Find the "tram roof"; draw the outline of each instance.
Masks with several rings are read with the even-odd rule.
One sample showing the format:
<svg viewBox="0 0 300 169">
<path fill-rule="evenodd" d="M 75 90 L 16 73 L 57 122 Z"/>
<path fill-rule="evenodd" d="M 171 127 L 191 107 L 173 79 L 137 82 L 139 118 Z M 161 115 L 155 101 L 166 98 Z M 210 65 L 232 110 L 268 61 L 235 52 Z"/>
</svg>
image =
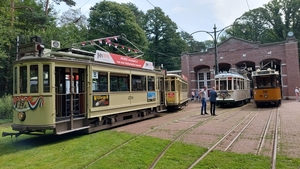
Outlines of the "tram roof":
<svg viewBox="0 0 300 169">
<path fill-rule="evenodd" d="M 242 78 L 246 78 L 248 77 L 244 76 L 237 72 L 238 71 L 234 68 L 232 68 L 228 71 L 224 71 L 216 75 L 215 74 L 215 78 L 219 78 L 230 77 Z"/>
<path fill-rule="evenodd" d="M 275 75 L 279 75 L 279 72 L 273 69 L 267 68 L 269 69 L 263 70 L 257 69 L 257 70 L 252 72 L 252 76 L 260 76 Z"/>
</svg>

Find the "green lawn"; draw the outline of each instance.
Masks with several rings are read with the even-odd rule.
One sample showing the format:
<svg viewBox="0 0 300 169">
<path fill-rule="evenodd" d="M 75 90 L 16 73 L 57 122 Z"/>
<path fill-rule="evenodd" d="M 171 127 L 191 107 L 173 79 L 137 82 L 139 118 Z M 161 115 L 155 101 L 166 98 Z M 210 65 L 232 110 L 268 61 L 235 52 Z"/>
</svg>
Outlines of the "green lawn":
<svg viewBox="0 0 300 169">
<path fill-rule="evenodd" d="M 20 135 L 17 139 L 8 137 L 0 138 L 0 163 L 1 169 L 41 169 L 78 169 L 84 168 L 95 169 L 116 169 L 120 168 L 125 169 L 147 169 L 159 153 L 160 153 L 170 141 L 146 136 L 138 137 L 131 142 L 104 157 L 100 159 L 98 158 L 111 150 L 130 139 L 135 137 L 135 135 L 123 132 L 118 132 L 111 130 L 108 130 L 90 134 L 69 134 L 61 136 L 45 135 L 47 136 L 34 136 Z M 218 168 L 225 169 L 266 169 L 270 168 L 270 158 L 266 157 L 249 154 L 239 154 L 217 151 L 213 151 L 203 160 L 195 166 L 195 168 L 204 169 Z M 208 149 L 193 145 L 177 142 L 166 152 L 164 157 L 160 159 L 155 168 L 158 169 L 186 169 L 199 157 Z M 300 164 L 300 159 L 296 159 L 284 157 L 277 157 L 277 168 L 288 168 L 292 169 L 299 168 Z M 2 124 L 0 127 L 0 132 L 5 131 L 11 131 L 9 124 Z"/>
</svg>

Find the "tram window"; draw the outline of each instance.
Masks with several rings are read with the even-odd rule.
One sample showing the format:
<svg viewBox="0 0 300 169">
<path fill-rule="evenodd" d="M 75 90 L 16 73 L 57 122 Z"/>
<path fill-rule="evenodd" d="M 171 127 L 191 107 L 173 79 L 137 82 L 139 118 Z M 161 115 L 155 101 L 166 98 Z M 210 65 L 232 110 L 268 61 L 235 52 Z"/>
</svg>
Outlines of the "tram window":
<svg viewBox="0 0 300 169">
<path fill-rule="evenodd" d="M 14 76 L 13 80 L 14 90 L 14 94 L 17 94 L 18 89 L 17 88 L 17 67 L 15 67 L 14 70 Z"/>
<path fill-rule="evenodd" d="M 226 82 L 228 81 L 225 80 L 220 80 L 220 90 L 227 90 L 227 86 Z"/>
<path fill-rule="evenodd" d="M 123 74 L 117 74 L 113 73 L 111 74 L 110 75 L 110 91 L 129 91 L 129 75 Z"/>
<path fill-rule="evenodd" d="M 38 75 L 38 65 L 30 65 L 30 93 L 38 93 L 38 78 L 39 80 Z"/>
<path fill-rule="evenodd" d="M 188 87 L 186 83 L 182 83 L 182 92 L 187 92 L 188 90 L 187 91 Z"/>
<path fill-rule="evenodd" d="M 130 90 L 135 91 L 146 91 L 146 78 L 145 76 L 133 75 L 132 76 L 132 89 Z"/>
<path fill-rule="evenodd" d="M 94 71 L 93 74 L 93 82 L 92 89 L 93 87 L 93 92 L 108 92 L 108 73 L 106 72 L 98 72 Z"/>
<path fill-rule="evenodd" d="M 155 83 L 154 76 L 148 76 L 148 91 L 153 91 L 155 90 L 154 86 L 155 88 Z"/>
<path fill-rule="evenodd" d="M 171 83 L 171 91 L 175 91 L 175 80 L 172 80 Z"/>
<path fill-rule="evenodd" d="M 20 74 L 19 72 L 20 76 L 20 82 L 19 80 L 20 87 L 19 85 L 20 89 L 20 93 L 27 93 L 27 66 L 21 66 L 20 69 Z"/>
<path fill-rule="evenodd" d="M 169 88 L 170 84 L 169 86 L 170 81 L 168 79 L 165 83 L 166 91 L 170 91 L 170 86 Z"/>
<path fill-rule="evenodd" d="M 219 90 L 219 81 L 220 80 L 216 79 L 216 90 Z"/>
<path fill-rule="evenodd" d="M 232 90 L 232 80 L 228 80 L 228 90 Z"/>
<path fill-rule="evenodd" d="M 43 65 L 43 80 L 44 84 L 43 88 L 43 92 L 50 92 L 50 78 L 49 74 L 50 76 L 49 69 L 49 65 Z"/>
</svg>

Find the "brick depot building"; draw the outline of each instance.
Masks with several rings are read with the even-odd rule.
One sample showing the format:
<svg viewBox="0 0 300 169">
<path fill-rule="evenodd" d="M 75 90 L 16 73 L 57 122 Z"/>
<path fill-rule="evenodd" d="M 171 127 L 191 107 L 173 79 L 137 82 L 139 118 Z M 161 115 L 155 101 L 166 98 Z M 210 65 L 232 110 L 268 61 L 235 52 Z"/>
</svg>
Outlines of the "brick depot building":
<svg viewBox="0 0 300 169">
<path fill-rule="evenodd" d="M 294 91 L 296 86 L 300 86 L 299 66 L 298 49 L 298 40 L 293 36 L 291 37 L 287 37 L 286 41 L 266 44 L 261 44 L 258 42 L 252 42 L 232 37 L 217 46 L 217 59 L 219 67 L 219 72 L 223 71 L 227 71 L 231 68 L 243 69 L 246 68 L 251 74 L 251 70 L 255 70 L 260 68 L 273 68 L 280 72 L 281 77 L 282 95 L 283 99 L 290 98 L 295 98 L 295 94 Z M 206 52 L 194 53 L 183 53 L 181 57 L 181 73 L 189 78 L 189 91 L 201 89 L 205 86 L 209 89 L 216 84 L 214 83 L 215 61 L 215 52 L 213 47 Z M 191 95 L 190 91 L 189 96 Z"/>
</svg>

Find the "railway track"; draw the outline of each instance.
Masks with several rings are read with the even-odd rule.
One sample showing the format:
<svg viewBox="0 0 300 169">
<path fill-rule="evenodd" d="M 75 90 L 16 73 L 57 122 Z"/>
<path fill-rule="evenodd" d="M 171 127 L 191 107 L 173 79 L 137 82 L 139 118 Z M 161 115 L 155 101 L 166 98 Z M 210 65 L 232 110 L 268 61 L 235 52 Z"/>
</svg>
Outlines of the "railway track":
<svg viewBox="0 0 300 169">
<path fill-rule="evenodd" d="M 153 128 L 151 128 L 148 130 L 144 132 L 139 134 L 114 148 L 104 154 L 88 164 L 83 168 L 85 169 L 91 166 L 98 161 L 107 156 L 111 154 L 117 150 L 132 142 L 140 137 L 144 136 L 156 130 L 158 130 L 163 127 L 169 125 L 173 123 L 177 123 L 178 121 L 182 121 L 188 118 L 193 118 L 198 107 L 192 109 L 182 112 L 184 113 L 175 113 L 171 116 L 167 116 L 171 114 L 165 113 L 161 113 L 161 116 L 166 116 L 165 121 L 164 123 L 160 124 Z M 171 142 L 173 143 L 166 147 L 169 147 L 177 140 L 189 130 L 193 128 L 194 125 L 181 134 L 175 137 L 177 138 L 177 139 Z M 214 117 L 209 117 L 211 118 L 201 120 L 198 124 L 198 125 L 207 121 L 208 120 L 213 118 Z M 228 112 L 234 110 L 232 109 L 228 109 L 223 112 Z M 129 124 L 125 125 L 125 126 L 129 126 L 131 124 L 127 125 Z M 159 159 L 160 158 L 157 158 L 157 162 Z M 198 115 L 198 110 L 196 114 Z M 169 148 L 165 148 L 166 150 Z M 239 109 L 237 108 L 236 108 L 234 109 Z"/>
<path fill-rule="evenodd" d="M 239 142 L 244 140 L 245 135 L 250 134 L 251 127 L 257 124 L 252 122 L 259 120 L 263 117 L 264 123 L 260 125 L 263 126 L 258 133 L 261 133 L 257 139 L 256 137 L 258 147 L 252 147 L 255 152 L 255 154 L 259 155 L 263 149 L 270 149 L 271 155 L 271 159 L 270 163 L 272 169 L 276 169 L 277 140 L 278 140 L 277 136 L 278 130 L 278 120 L 279 108 L 274 108 L 269 110 L 256 109 L 242 119 L 236 124 L 227 131 L 222 138 L 217 139 L 213 145 L 200 157 L 189 167 L 190 169 L 194 167 L 209 154 L 212 150 L 219 149 L 223 151 L 229 151 L 239 144 Z M 149 169 L 153 169 L 159 161 L 164 155 L 167 150 L 177 141 L 182 138 L 190 132 L 200 126 L 204 123 L 204 121 L 200 121 L 183 131 L 171 141 L 155 159 L 150 166 Z M 238 112 L 232 112 L 229 116 L 225 117 L 225 113 L 221 114 L 221 116 L 224 115 L 221 121 L 223 122 L 230 119 L 230 117 L 236 116 Z M 264 148 L 266 140 L 269 135 L 272 135 L 271 146 L 273 147 L 269 148 Z M 207 123 L 215 117 L 206 120 Z M 274 124 L 275 125 L 269 125 Z"/>
</svg>

